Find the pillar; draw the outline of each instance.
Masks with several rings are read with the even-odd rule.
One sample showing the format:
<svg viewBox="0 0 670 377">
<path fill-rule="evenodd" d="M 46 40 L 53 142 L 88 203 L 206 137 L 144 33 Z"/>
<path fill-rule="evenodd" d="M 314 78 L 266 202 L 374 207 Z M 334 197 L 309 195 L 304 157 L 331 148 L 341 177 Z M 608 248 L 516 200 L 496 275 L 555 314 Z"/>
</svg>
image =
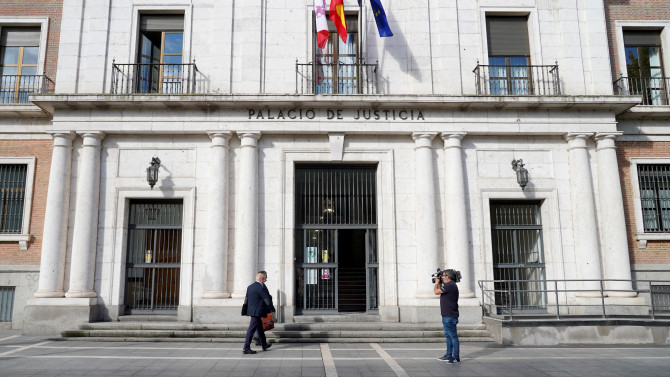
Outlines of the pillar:
<svg viewBox="0 0 670 377">
<path fill-rule="evenodd" d="M 600 228 L 602 235 L 602 245 L 601 256 L 605 279 L 623 279 L 627 281 L 618 281 L 606 282 L 606 287 L 617 291 L 608 290 L 608 296 L 627 297 L 633 297 L 637 294 L 632 290 L 631 273 L 628 246 L 627 232 L 624 214 L 622 193 L 616 153 L 615 137 L 622 133 L 614 132 L 612 133 L 599 133 L 595 135 L 597 146 L 597 154 L 599 189 Z"/>
<path fill-rule="evenodd" d="M 101 141 L 104 136 L 103 132 L 85 132 L 81 134 L 83 141 L 77 178 L 76 207 L 72 245 L 71 271 L 69 289 L 65 297 L 96 297 L 97 295 L 94 289 L 94 277 L 97 246 L 98 214 L 100 179 L 100 159 Z"/>
<path fill-rule="evenodd" d="M 205 249 L 205 268 L 203 298 L 217 299 L 231 297 L 226 289 L 228 261 L 228 201 L 229 191 L 228 187 L 229 165 L 229 140 L 231 136 L 230 132 L 213 131 L 208 133 L 212 140 L 210 160 L 210 179 L 208 203 L 208 245 Z"/>
<path fill-rule="evenodd" d="M 258 141 L 261 136 L 261 132 L 239 132 L 238 136 L 241 140 L 239 172 L 236 189 L 235 230 L 234 278 L 234 287 L 233 298 L 243 298 L 246 293 L 246 287 L 255 281 L 255 275 L 257 267 L 258 253 Z"/>
<path fill-rule="evenodd" d="M 412 134 L 415 144 L 415 232 L 417 287 L 417 297 L 421 298 L 434 297 L 433 286 L 429 280 L 432 273 L 436 272 L 437 267 L 438 243 L 437 237 L 436 200 L 432 141 L 437 132 L 418 132 Z"/>
<path fill-rule="evenodd" d="M 460 298 L 474 298 L 473 284 L 474 278 L 470 263 L 470 250 L 468 240 L 468 234 L 466 206 L 465 179 L 464 173 L 461 141 L 465 134 L 464 132 L 445 132 L 441 135 L 444 142 L 445 158 L 445 189 L 446 219 L 445 224 L 446 232 L 445 236 L 446 258 L 446 264 L 444 268 L 459 270 L 462 274 L 462 280 L 459 284 Z"/>
<path fill-rule="evenodd" d="M 596 218 L 595 203 L 591 171 L 586 140 L 592 135 L 588 133 L 569 133 L 564 137 L 568 142 L 568 147 L 572 211 L 575 257 L 575 263 L 579 271 L 575 278 L 582 279 L 602 279 L 602 273 L 599 252 L 598 232 Z M 577 295 L 584 297 L 595 297 L 600 295 L 600 282 L 586 282 L 581 286 L 576 288 L 590 290 Z"/>
<path fill-rule="evenodd" d="M 49 132 L 54 140 L 46 205 L 40 266 L 40 272 L 38 290 L 34 296 L 38 298 L 59 297 L 64 297 L 64 277 L 65 255 L 69 206 L 71 166 L 72 141 L 75 133 L 69 132 Z"/>
</svg>

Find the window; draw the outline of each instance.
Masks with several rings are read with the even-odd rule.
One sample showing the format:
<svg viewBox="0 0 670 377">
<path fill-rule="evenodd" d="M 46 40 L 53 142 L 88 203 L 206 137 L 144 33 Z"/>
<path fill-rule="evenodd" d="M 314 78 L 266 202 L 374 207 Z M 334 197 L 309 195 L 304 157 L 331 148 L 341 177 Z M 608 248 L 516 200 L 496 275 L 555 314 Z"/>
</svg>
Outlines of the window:
<svg viewBox="0 0 670 377">
<path fill-rule="evenodd" d="M 320 49 L 317 44 L 316 33 L 314 33 L 315 68 L 315 94 L 355 94 L 360 93 L 358 53 L 358 18 L 354 15 L 346 15 L 347 33 L 347 41 L 344 43 L 337 33 L 334 23 L 328 18 L 329 32 L 329 39 L 324 49 Z"/>
<path fill-rule="evenodd" d="M 184 15 L 140 15 L 140 36 L 138 56 L 138 68 L 139 76 L 137 92 L 142 93 L 181 93 L 184 67 L 182 63 L 183 51 L 183 37 Z"/>
<path fill-rule="evenodd" d="M 39 55 L 40 27 L 3 27 L 0 32 L 0 103 L 28 103 L 28 96 L 38 90 L 40 86 L 40 78 L 37 74 Z"/>
<path fill-rule="evenodd" d="M 532 201 L 492 201 L 490 206 L 491 218 L 494 280 L 498 281 L 494 285 L 496 293 L 496 304 L 503 312 L 507 309 L 546 309 L 545 278 L 545 266 L 542 237 L 542 228 L 540 202 Z"/>
<path fill-rule="evenodd" d="M 667 84 L 664 79 L 661 44 L 661 34 L 659 30 L 623 30 L 624 42 L 626 62 L 626 66 L 629 79 L 629 86 L 630 94 L 639 95 L 643 96 L 642 103 L 646 105 L 663 105 L 668 104 Z"/>
<path fill-rule="evenodd" d="M 0 322 L 12 322 L 13 318 L 14 296 L 15 291 L 15 287 L 4 286 L 0 286 Z"/>
<path fill-rule="evenodd" d="M 645 233 L 653 233 L 670 232 L 670 164 L 638 164 L 637 168 L 643 226 Z"/>
<path fill-rule="evenodd" d="M 488 70 L 490 95 L 527 95 L 532 93 L 530 71 L 530 54 L 527 22 L 528 16 L 487 16 L 486 20 L 488 47 Z"/>
<path fill-rule="evenodd" d="M 20 234 L 22 230 L 26 182 L 27 166 L 23 164 L 6 164 L 0 166 L 0 233 L 5 234 Z"/>
</svg>

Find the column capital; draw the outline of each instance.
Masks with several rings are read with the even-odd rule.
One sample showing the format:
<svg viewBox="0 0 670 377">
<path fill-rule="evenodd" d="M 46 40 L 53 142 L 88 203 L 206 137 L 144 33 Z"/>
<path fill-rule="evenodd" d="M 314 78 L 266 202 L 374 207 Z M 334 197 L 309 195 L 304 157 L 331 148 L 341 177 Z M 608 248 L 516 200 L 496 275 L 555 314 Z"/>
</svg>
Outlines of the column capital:
<svg viewBox="0 0 670 377">
<path fill-rule="evenodd" d="M 87 146 L 100 147 L 101 143 L 105 136 L 105 133 L 101 131 L 78 131 L 77 134 L 81 136 L 83 140 L 83 146 Z"/>
<path fill-rule="evenodd" d="M 584 133 L 572 132 L 564 135 L 564 139 L 568 142 L 569 149 L 580 148 L 586 148 L 586 140 L 594 134 L 592 133 Z"/>
<path fill-rule="evenodd" d="M 623 134 L 623 132 L 606 132 L 604 133 L 596 133 L 594 138 L 597 144 L 597 150 L 610 149 L 616 149 L 615 141 L 617 137 Z"/>
<path fill-rule="evenodd" d="M 437 132 L 415 132 L 411 134 L 411 135 L 415 142 L 416 147 L 419 148 L 428 148 L 432 146 L 432 142 L 433 138 L 437 135 Z"/>
<path fill-rule="evenodd" d="M 241 146 L 244 147 L 254 147 L 254 148 L 258 146 L 258 141 L 261 136 L 261 131 L 243 131 L 241 132 L 237 132 L 237 135 L 241 141 Z"/>
<path fill-rule="evenodd" d="M 47 134 L 51 135 L 54 141 L 54 146 L 60 146 L 71 147 L 73 139 L 75 138 L 76 134 L 71 131 L 47 131 Z"/>
<path fill-rule="evenodd" d="M 227 147 L 232 136 L 232 132 L 230 131 L 207 131 L 207 133 L 212 140 L 212 146 L 222 146 Z"/>
<path fill-rule="evenodd" d="M 461 141 L 467 133 L 465 132 L 442 132 L 441 137 L 444 142 L 444 148 L 461 148 Z"/>
</svg>

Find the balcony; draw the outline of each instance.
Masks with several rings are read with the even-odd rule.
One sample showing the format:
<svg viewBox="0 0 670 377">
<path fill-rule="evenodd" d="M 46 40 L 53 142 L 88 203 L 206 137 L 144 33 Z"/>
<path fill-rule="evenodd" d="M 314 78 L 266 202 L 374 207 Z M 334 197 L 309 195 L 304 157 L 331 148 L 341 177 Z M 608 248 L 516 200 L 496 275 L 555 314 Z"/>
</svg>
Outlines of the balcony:
<svg viewBox="0 0 670 377">
<path fill-rule="evenodd" d="M 670 78 L 666 77 L 622 77 L 614 82 L 614 88 L 615 94 L 626 95 L 632 95 L 641 96 L 641 105 L 650 106 L 670 105 Z"/>
<path fill-rule="evenodd" d="M 29 97 L 32 94 L 44 94 L 53 93 L 54 89 L 54 81 L 49 78 L 45 75 L 2 75 L 0 78 L 0 104 L 30 104 Z"/>
<path fill-rule="evenodd" d="M 119 64 L 113 63 L 111 87 L 111 93 L 120 95 L 141 94 L 197 94 L 196 77 L 199 72 L 195 63 L 179 64 L 142 64 L 138 63 L 134 64 Z"/>
<path fill-rule="evenodd" d="M 548 96 L 561 95 L 560 83 L 558 65 L 477 65 L 473 72 L 475 75 L 476 95 L 525 96 Z"/>
<path fill-rule="evenodd" d="M 364 94 L 378 94 L 379 92 L 377 76 L 378 64 L 366 64 L 362 60 L 357 63 L 344 63 L 340 62 L 325 64 L 317 62 L 303 63 L 299 63 L 296 59 L 296 94 L 326 94 L 341 95 Z"/>
</svg>

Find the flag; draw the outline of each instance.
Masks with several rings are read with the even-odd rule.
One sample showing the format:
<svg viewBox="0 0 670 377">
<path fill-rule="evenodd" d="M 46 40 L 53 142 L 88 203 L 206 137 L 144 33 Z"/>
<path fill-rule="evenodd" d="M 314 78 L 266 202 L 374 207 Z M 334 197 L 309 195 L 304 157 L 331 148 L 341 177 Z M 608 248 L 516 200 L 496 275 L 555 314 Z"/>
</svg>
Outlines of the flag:
<svg viewBox="0 0 670 377">
<path fill-rule="evenodd" d="M 330 5 L 329 12 L 329 16 L 335 25 L 337 30 L 338 34 L 344 43 L 348 42 L 347 41 L 347 34 L 345 16 L 344 11 L 343 0 L 331 0 Z"/>
<path fill-rule="evenodd" d="M 317 41 L 318 46 L 320 49 L 324 49 L 327 42 L 329 36 L 327 20 L 325 14 L 325 0 L 314 0 L 315 17 L 316 21 Z"/>
<path fill-rule="evenodd" d="M 371 6 L 378 30 L 380 37 L 389 37 L 394 36 L 390 28 L 382 5 L 380 0 L 370 0 Z M 359 0 L 359 5 L 361 1 Z"/>
</svg>

